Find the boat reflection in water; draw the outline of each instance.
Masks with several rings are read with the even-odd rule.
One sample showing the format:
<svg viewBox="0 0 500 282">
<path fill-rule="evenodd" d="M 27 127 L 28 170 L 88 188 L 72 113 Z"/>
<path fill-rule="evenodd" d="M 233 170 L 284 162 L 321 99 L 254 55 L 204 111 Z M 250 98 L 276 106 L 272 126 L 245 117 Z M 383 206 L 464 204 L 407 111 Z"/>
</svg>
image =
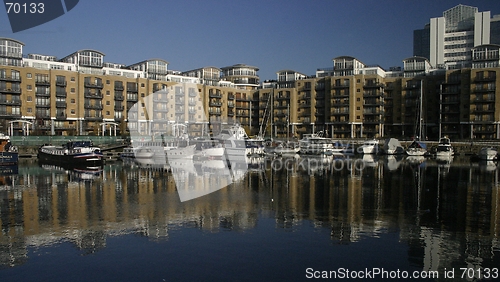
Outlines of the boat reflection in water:
<svg viewBox="0 0 500 282">
<path fill-rule="evenodd" d="M 71 166 L 67 166 L 63 167 L 51 164 L 47 164 L 39 163 L 41 168 L 51 173 L 58 174 L 67 175 L 67 182 L 74 182 L 91 181 L 99 179 L 101 175 L 103 170 L 102 166 L 85 167 Z"/>
<path fill-rule="evenodd" d="M 0 236 L 0 265 L 0 280 L 7 276 L 12 280 L 47 280 L 61 274 L 68 280 L 97 278 L 95 272 L 83 271 L 93 265 L 112 270 L 114 279 L 104 273 L 101 280 L 155 280 L 160 277 L 175 277 L 181 280 L 199 280 L 203 277 L 213 277 L 213 268 L 223 264 L 228 273 L 216 277 L 226 281 L 238 273 L 264 280 L 291 279 L 304 275 L 303 265 L 313 265 L 315 269 L 326 269 L 333 264 L 352 269 L 379 267 L 386 269 L 440 271 L 463 267 L 474 269 L 494 268 L 500 266 L 500 177 L 498 168 L 489 163 L 473 164 L 456 156 L 451 163 L 442 164 L 431 158 L 415 162 L 390 156 L 373 159 L 308 156 L 247 159 L 243 162 L 229 164 L 221 160 L 170 160 L 168 170 L 142 167 L 135 162 L 119 162 L 107 164 L 100 170 L 78 171 L 20 163 L 18 174 L 9 175 L 12 181 L 8 188 L 0 190 L 0 217 L 2 229 Z M 199 260 L 211 261 L 212 270 L 198 267 Z M 211 193 L 209 185 L 225 187 Z M 449 166 L 447 174 L 440 172 L 444 165 Z M 170 268 L 157 267 L 169 263 Z M 236 266 L 246 265 L 245 271 Z M 278 270 L 280 277 L 272 276 Z"/>
</svg>

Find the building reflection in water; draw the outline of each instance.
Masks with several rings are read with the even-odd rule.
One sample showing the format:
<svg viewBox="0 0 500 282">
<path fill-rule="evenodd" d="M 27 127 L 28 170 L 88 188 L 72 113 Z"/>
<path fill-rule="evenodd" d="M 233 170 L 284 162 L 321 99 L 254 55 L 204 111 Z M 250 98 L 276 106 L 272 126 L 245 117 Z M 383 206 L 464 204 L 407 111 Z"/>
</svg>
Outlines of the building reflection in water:
<svg viewBox="0 0 500 282">
<path fill-rule="evenodd" d="M 252 159 L 241 169 L 244 177 L 232 184 L 230 176 L 218 173 L 221 163 L 190 163 L 186 181 L 177 187 L 171 173 L 162 168 L 143 168 L 133 163 L 109 163 L 100 170 L 66 170 L 61 168 L 28 163 L 20 165 L 17 174 L 5 174 L 0 177 L 0 218 L 2 230 L 0 236 L 0 264 L 5 267 L 19 265 L 28 261 L 28 247 L 47 246 L 65 241 L 71 242 L 85 255 L 105 248 L 107 237 L 135 233 L 157 241 L 167 239 L 171 229 L 197 228 L 210 232 L 218 232 L 222 230 L 243 231 L 257 228 L 259 218 L 274 218 L 278 229 L 293 230 L 299 225 L 312 223 L 315 228 L 331 230 L 331 241 L 336 244 L 352 244 L 367 237 L 380 237 L 388 233 L 397 233 L 401 242 L 408 245 L 408 259 L 412 265 L 420 267 L 424 270 L 441 270 L 458 266 L 479 268 L 498 264 L 500 225 L 499 171 L 494 163 L 471 163 L 467 160 L 436 161 L 431 159 L 413 160 L 400 157 L 367 157 L 360 159 L 330 157 L 293 157 Z M 186 185 L 193 190 L 209 181 L 228 182 L 229 186 L 208 195 L 185 202 L 180 201 L 178 190 Z"/>
</svg>

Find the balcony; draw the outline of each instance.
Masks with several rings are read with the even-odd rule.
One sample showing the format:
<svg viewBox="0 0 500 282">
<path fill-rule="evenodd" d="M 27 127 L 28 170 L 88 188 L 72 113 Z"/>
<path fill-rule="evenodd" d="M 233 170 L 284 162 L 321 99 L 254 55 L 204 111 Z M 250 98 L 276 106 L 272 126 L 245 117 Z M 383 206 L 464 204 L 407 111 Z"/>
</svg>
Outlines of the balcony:
<svg viewBox="0 0 500 282">
<path fill-rule="evenodd" d="M 222 106 L 222 103 L 220 102 L 216 102 L 210 101 L 209 104 L 210 107 L 214 106 L 218 107 Z"/>
<path fill-rule="evenodd" d="M 306 110 L 306 111 L 299 112 L 299 116 L 302 117 L 307 117 L 311 116 L 311 111 Z"/>
<path fill-rule="evenodd" d="M 5 111 L 0 111 L 0 117 L 5 118 L 19 118 L 21 117 L 21 113 L 13 113 Z"/>
<path fill-rule="evenodd" d="M 59 108 L 65 108 L 67 107 L 67 103 L 62 101 L 56 101 L 56 107 Z"/>
<path fill-rule="evenodd" d="M 84 108 L 87 109 L 89 109 L 102 110 L 103 108 L 102 104 L 84 104 Z"/>
<path fill-rule="evenodd" d="M 55 119 L 58 120 L 66 120 L 67 118 L 67 114 L 65 113 L 57 113 Z"/>
<path fill-rule="evenodd" d="M 35 83 L 36 86 L 50 86 L 50 80 L 36 80 Z"/>
<path fill-rule="evenodd" d="M 491 82 L 496 81 L 496 76 L 476 76 L 473 80 L 474 83 L 487 82 Z"/>
<path fill-rule="evenodd" d="M 494 88 L 475 88 L 470 91 L 473 93 L 483 93 L 494 92 L 497 90 Z"/>
<path fill-rule="evenodd" d="M 51 117 L 49 113 L 36 113 L 36 119 L 50 119 Z"/>
<path fill-rule="evenodd" d="M 123 111 L 124 110 L 124 106 L 116 106 L 115 104 L 114 109 L 116 111 Z"/>
<path fill-rule="evenodd" d="M 65 98 L 67 97 L 67 92 L 63 91 L 65 92 L 58 91 L 57 93 L 56 91 L 56 97 Z"/>
<path fill-rule="evenodd" d="M 363 122 L 363 124 L 378 124 L 382 123 L 382 119 L 365 119 Z"/>
<path fill-rule="evenodd" d="M 12 100 L 4 100 L 2 104 L 7 105 L 16 106 L 20 106 L 22 105 L 22 101 L 19 99 L 14 99 Z"/>
<path fill-rule="evenodd" d="M 479 109 L 481 108 L 473 109 L 472 108 L 471 113 L 475 114 L 479 114 L 494 113 L 495 111 L 494 107 L 490 107 L 492 108 Z"/>
<path fill-rule="evenodd" d="M 349 88 L 350 86 L 350 84 L 348 83 L 334 83 L 336 84 L 332 85 L 332 88 L 335 89 Z"/>
<path fill-rule="evenodd" d="M 331 115 L 349 115 L 349 111 L 347 110 L 336 110 L 335 112 L 335 110 L 331 112 Z"/>
<path fill-rule="evenodd" d="M 280 96 L 275 97 L 275 100 L 285 100 L 290 99 L 290 96 L 284 95 Z"/>
<path fill-rule="evenodd" d="M 214 98 L 221 98 L 222 97 L 221 93 L 211 93 L 210 92 L 209 97 Z"/>
<path fill-rule="evenodd" d="M 220 117 L 221 113 L 220 111 L 216 111 L 212 109 L 209 109 L 209 114 L 212 115 L 219 115 Z"/>
<path fill-rule="evenodd" d="M 84 118 L 86 121 L 101 121 L 101 122 L 103 121 L 103 117 L 101 116 L 93 116 L 85 115 Z"/>
<path fill-rule="evenodd" d="M 85 98 L 98 99 L 102 99 L 103 97 L 104 96 L 100 93 L 85 93 L 84 96 Z"/>
<path fill-rule="evenodd" d="M 50 103 L 44 103 L 42 104 L 36 104 L 35 106 L 38 108 L 49 108 L 51 107 Z"/>
<path fill-rule="evenodd" d="M 114 98 L 115 101 L 123 101 L 124 100 L 124 96 L 122 95 L 115 95 Z"/>
<path fill-rule="evenodd" d="M 347 98 L 349 97 L 349 93 L 347 92 L 334 92 L 333 94 L 332 92 L 332 96 L 331 99 L 342 98 Z"/>
<path fill-rule="evenodd" d="M 98 83 L 94 84 L 94 83 L 85 82 L 84 85 L 84 87 L 90 88 L 94 88 L 101 89 L 103 88 L 103 84 L 102 83 Z"/>
<path fill-rule="evenodd" d="M 0 93 L 11 94 L 21 94 L 21 89 L 9 89 L 11 88 L 7 89 L 6 88 L 4 89 L 0 89 Z"/>
<path fill-rule="evenodd" d="M 127 87 L 127 92 L 134 93 L 138 93 L 138 88 L 132 87 Z"/>
<path fill-rule="evenodd" d="M 124 90 L 124 86 L 122 85 L 115 85 L 114 88 L 114 90 L 119 91 L 123 91 Z"/>
<path fill-rule="evenodd" d="M 56 79 L 56 86 L 65 87 L 67 86 L 67 82 L 65 81 L 57 81 Z"/>
<path fill-rule="evenodd" d="M 21 82 L 21 81 L 20 77 L 5 76 L 3 75 L 1 76 L 0 77 L 0 81 L 15 82 Z"/>
<path fill-rule="evenodd" d="M 374 89 L 383 88 L 384 86 L 384 84 L 380 83 L 367 83 L 363 85 L 363 88 L 376 88 Z"/>
</svg>

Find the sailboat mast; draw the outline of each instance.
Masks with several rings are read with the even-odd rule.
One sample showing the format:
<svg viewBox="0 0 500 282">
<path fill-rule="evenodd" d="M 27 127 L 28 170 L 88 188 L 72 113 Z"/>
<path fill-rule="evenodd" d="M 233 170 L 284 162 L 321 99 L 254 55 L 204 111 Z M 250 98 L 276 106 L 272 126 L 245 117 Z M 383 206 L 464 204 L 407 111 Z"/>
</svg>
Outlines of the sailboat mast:
<svg viewBox="0 0 500 282">
<path fill-rule="evenodd" d="M 287 141 L 289 141 L 289 136 L 290 136 L 289 132 L 290 122 L 290 103 L 288 103 L 287 108 Z"/>
<path fill-rule="evenodd" d="M 423 80 L 421 80 L 420 95 L 419 115 L 419 138 L 422 138 L 422 129 L 423 117 L 422 119 L 423 111 L 422 107 L 423 105 Z"/>
<path fill-rule="evenodd" d="M 271 124 L 271 132 L 270 130 L 271 136 L 271 143 L 273 140 L 273 135 L 274 117 L 274 88 L 272 88 L 271 95 L 270 100 L 271 98 L 271 110 L 270 114 Z"/>
</svg>

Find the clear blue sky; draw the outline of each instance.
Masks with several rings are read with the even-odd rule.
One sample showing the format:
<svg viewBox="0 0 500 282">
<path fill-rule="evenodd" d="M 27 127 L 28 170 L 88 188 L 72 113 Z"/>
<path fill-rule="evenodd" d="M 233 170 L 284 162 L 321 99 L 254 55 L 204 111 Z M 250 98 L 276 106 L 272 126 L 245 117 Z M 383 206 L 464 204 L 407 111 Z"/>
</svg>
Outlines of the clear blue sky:
<svg viewBox="0 0 500 282">
<path fill-rule="evenodd" d="M 170 62 L 169 69 L 183 71 L 208 66 L 223 67 L 241 63 L 258 67 L 261 80 L 276 78 L 276 72 L 283 69 L 292 69 L 312 76 L 316 69 L 333 66 L 332 58 L 344 55 L 354 56 L 366 64 L 377 64 L 385 68 L 402 65 L 402 60 L 413 55 L 413 30 L 423 28 L 430 18 L 442 16 L 442 12 L 458 4 L 476 6 L 481 11 L 491 11 L 492 15 L 500 14 L 500 1 L 469 1 L 430 0 L 408 1 L 404 0 L 376 1 L 307 0 L 265 1 L 260 0 L 202 1 L 133 0 L 111 1 L 80 0 L 79 4 L 66 14 L 45 24 L 17 33 L 12 33 L 6 12 L 0 9 L 0 36 L 16 39 L 25 44 L 24 53 L 36 53 L 55 56 L 61 58 L 75 51 L 83 49 L 95 49 L 106 54 L 105 61 L 128 65 L 151 58 L 160 58 Z"/>
</svg>

